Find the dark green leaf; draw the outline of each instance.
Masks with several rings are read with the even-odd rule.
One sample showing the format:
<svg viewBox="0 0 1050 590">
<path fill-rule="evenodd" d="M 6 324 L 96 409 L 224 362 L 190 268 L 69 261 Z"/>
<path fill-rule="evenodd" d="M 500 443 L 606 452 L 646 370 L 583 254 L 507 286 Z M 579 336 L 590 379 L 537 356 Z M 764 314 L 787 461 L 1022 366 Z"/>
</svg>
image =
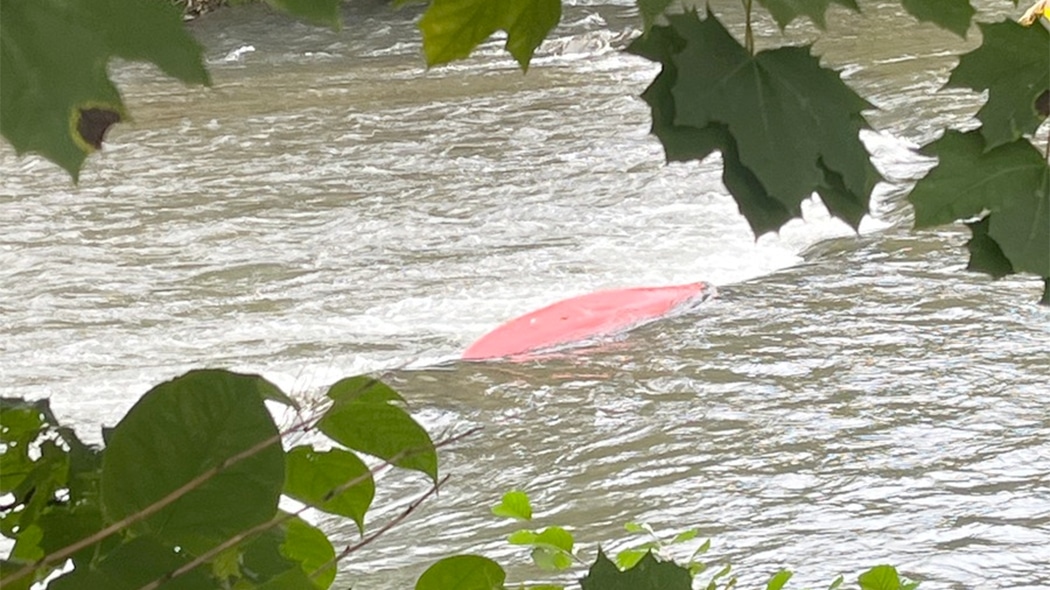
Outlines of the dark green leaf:
<svg viewBox="0 0 1050 590">
<path fill-rule="evenodd" d="M 184 29 L 180 11 L 168 2 L 128 2 L 124 0 L 46 0 L 19 2 L 4 0 L 0 31 L 0 131 L 20 154 L 35 151 L 63 167 L 76 179 L 86 155 L 97 149 L 108 125 L 127 117 L 118 91 L 108 78 L 106 67 L 112 57 L 153 62 L 168 74 L 190 83 L 209 83 L 200 47 Z"/>
<path fill-rule="evenodd" d="M 284 491 L 286 495 L 324 511 L 352 518 L 363 533 L 365 515 L 374 497 L 375 486 L 369 468 L 353 453 L 340 449 L 317 451 L 308 445 L 296 447 L 287 452 L 286 475 Z M 352 480 L 359 482 L 345 489 L 341 489 Z"/>
<path fill-rule="evenodd" d="M 49 590 L 134 590 L 166 576 L 186 563 L 186 556 L 176 552 L 150 537 L 136 537 L 109 553 L 96 568 L 79 568 L 53 581 L 49 586 Z M 212 580 L 206 575 L 204 566 L 200 566 L 188 572 L 164 583 L 159 587 L 164 590 L 192 590 L 214 587 Z"/>
<path fill-rule="evenodd" d="M 1008 196 L 1036 192 L 1048 170 L 1041 155 L 1026 141 L 1020 140 L 986 151 L 985 143 L 979 131 L 962 132 L 949 130 L 942 137 L 923 148 L 925 154 L 938 157 L 938 165 L 916 184 L 908 198 L 915 208 L 915 228 L 930 227 L 976 216 L 985 210 L 998 210 Z"/>
<path fill-rule="evenodd" d="M 1013 194 L 1003 204 L 1001 208 L 990 215 L 988 234 L 998 245 L 1015 270 L 1032 273 L 1040 277 L 1050 277 L 1050 169 L 1045 168 L 1039 185 L 1035 190 Z"/>
<path fill-rule="evenodd" d="M 4 578 L 19 571 L 25 566 L 31 563 L 20 560 L 8 559 L 4 559 L 0 561 L 0 578 Z M 4 585 L 4 590 L 29 590 L 35 581 L 33 575 L 29 575 Z"/>
<path fill-rule="evenodd" d="M 495 562 L 485 557 L 473 555 L 458 555 L 443 559 L 430 566 L 420 577 L 415 586 L 415 590 L 503 590 L 506 575 L 503 569 Z"/>
<path fill-rule="evenodd" d="M 766 590 L 781 590 L 792 577 L 792 572 L 785 570 L 781 570 L 773 576 L 767 584 Z"/>
<path fill-rule="evenodd" d="M 714 150 L 721 150 L 723 157 L 723 182 L 733 196 L 756 236 L 776 230 L 793 217 L 801 216 L 800 205 L 790 209 L 770 195 L 751 171 L 741 162 L 736 141 L 729 132 L 728 127 L 720 123 L 712 122 L 703 128 L 675 124 L 675 101 L 672 90 L 677 80 L 678 69 L 672 58 L 685 47 L 685 41 L 670 27 L 655 27 L 648 36 L 636 39 L 627 51 L 662 63 L 662 71 L 641 96 L 650 105 L 652 113 L 652 131 L 662 143 L 668 161 L 703 160 Z"/>
<path fill-rule="evenodd" d="M 596 561 L 591 567 L 587 576 L 579 581 L 583 590 L 692 590 L 692 578 L 688 570 L 671 562 L 658 562 L 650 552 L 629 570 L 621 571 L 600 549 Z"/>
<path fill-rule="evenodd" d="M 678 79 L 672 91 L 676 112 L 674 125 L 704 128 L 713 122 L 726 125 L 738 148 L 741 163 L 753 174 L 767 193 L 793 212 L 820 187 L 829 185 L 825 169 L 839 175 L 838 183 L 865 207 L 878 177 L 857 134 L 866 124 L 859 112 L 872 107 L 842 82 L 835 71 L 822 68 L 807 47 L 784 47 L 750 56 L 712 15 L 701 21 L 695 12 L 669 19 L 678 35 L 686 40 L 685 48 L 672 59 L 678 69 Z"/>
<path fill-rule="evenodd" d="M 390 387 L 378 379 L 367 376 L 357 376 L 342 379 L 330 387 L 326 395 L 337 404 L 352 402 L 404 402 L 403 397 Z"/>
<path fill-rule="evenodd" d="M 328 26 L 339 30 L 341 23 L 339 10 L 343 0 L 265 0 L 268 4 L 293 16 L 315 23 Z"/>
<path fill-rule="evenodd" d="M 988 236 L 989 216 L 985 216 L 978 221 L 966 224 L 972 231 L 972 238 L 967 242 L 966 246 L 971 255 L 966 270 L 985 273 L 995 278 L 1000 278 L 1015 272 L 1009 260 L 1005 256 L 996 241 Z"/>
<path fill-rule="evenodd" d="M 861 590 L 899 590 L 901 585 L 897 571 L 894 567 L 887 565 L 879 565 L 861 574 L 858 580 Z"/>
<path fill-rule="evenodd" d="M 804 16 L 809 18 L 821 29 L 826 28 L 825 13 L 832 1 L 855 11 L 860 11 L 855 0 L 758 0 L 768 10 L 782 29 L 795 19 Z"/>
<path fill-rule="evenodd" d="M 213 543 L 271 519 L 277 511 L 277 502 L 284 483 L 284 456 L 276 427 L 259 392 L 273 386 L 260 377 L 217 370 L 195 371 L 155 387 L 137 402 L 117 426 L 104 453 L 101 488 L 107 518 L 115 521 L 143 510 L 199 476 L 222 466 L 232 458 L 247 453 L 243 459 L 225 468 L 166 507 L 136 525 L 137 530 L 150 533 L 168 542 L 199 551 L 201 542 Z"/>
<path fill-rule="evenodd" d="M 504 517 L 527 521 L 532 518 L 532 510 L 528 496 L 525 492 L 514 490 L 503 495 L 500 505 L 492 507 L 491 511 L 494 515 Z"/>
<path fill-rule="evenodd" d="M 279 525 L 268 529 L 245 545 L 240 561 L 243 577 L 261 585 L 257 587 L 270 590 L 288 589 L 323 590 L 330 586 L 336 574 L 334 560 L 336 556 L 334 548 L 323 532 L 299 518 L 281 514 L 285 520 Z M 314 572 L 323 567 L 316 577 L 311 577 Z"/>
<path fill-rule="evenodd" d="M 854 230 L 858 230 L 863 217 L 869 213 L 868 200 L 870 195 L 855 194 L 846 187 L 840 174 L 827 168 L 821 160 L 819 164 L 824 176 L 824 180 L 816 189 L 818 194 L 830 213 L 850 225 Z M 879 176 L 874 167 L 870 165 L 869 172 L 869 177 L 872 186 L 878 182 Z"/>
<path fill-rule="evenodd" d="M 423 35 L 423 46 L 427 64 L 432 66 L 467 57 L 475 47 L 500 29 L 508 34 L 505 47 L 525 71 L 535 50 L 559 21 L 561 14 L 561 0 L 433 0 L 418 25 Z"/>
<path fill-rule="evenodd" d="M 1044 118 L 1037 110 L 1037 99 L 1050 88 L 1050 55 L 1047 50 L 1050 35 L 1043 26 L 1024 27 L 1010 20 L 998 23 L 979 23 L 983 41 L 980 47 L 962 56 L 950 77 L 947 86 L 988 92 L 988 101 L 976 114 L 982 123 L 981 132 L 986 141 L 985 149 L 990 150 L 1034 132 Z"/>
<path fill-rule="evenodd" d="M 402 409 L 381 401 L 348 401 L 337 404 L 328 410 L 318 424 L 319 429 L 334 440 L 347 447 L 386 460 L 399 467 L 421 471 L 437 482 L 437 456 L 435 447 L 426 431 Z"/>
<path fill-rule="evenodd" d="M 901 5 L 919 21 L 929 22 L 965 38 L 973 17 L 976 12 L 968 0 L 902 0 Z"/>
</svg>

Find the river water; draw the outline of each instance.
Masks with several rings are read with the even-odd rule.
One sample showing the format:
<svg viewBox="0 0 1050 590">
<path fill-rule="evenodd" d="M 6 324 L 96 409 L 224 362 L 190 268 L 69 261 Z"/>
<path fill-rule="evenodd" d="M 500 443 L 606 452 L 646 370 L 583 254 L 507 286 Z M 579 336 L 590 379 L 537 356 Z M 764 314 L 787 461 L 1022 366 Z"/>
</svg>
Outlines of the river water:
<svg viewBox="0 0 1050 590">
<path fill-rule="evenodd" d="M 888 181 L 877 188 L 875 214 L 857 235 L 815 205 L 780 233 L 755 240 L 721 185 L 718 157 L 702 164 L 665 166 L 639 95 L 656 72 L 651 64 L 619 51 L 638 30 L 631 4 L 580 2 L 566 7 L 563 22 L 524 77 L 492 42 L 470 61 L 427 71 L 422 64 L 413 11 L 366 5 L 347 8 L 341 33 L 296 24 L 257 6 L 222 11 L 191 25 L 206 48 L 215 88 L 186 88 L 137 63 L 114 67 L 136 122 L 116 127 L 104 152 L 90 160 L 77 187 L 52 164 L 0 151 L 0 377 L 4 395 L 51 396 L 56 413 L 96 441 L 100 424 L 113 424 L 146 388 L 195 366 L 221 366 L 259 372 L 302 397 L 345 375 L 383 370 L 435 435 L 481 426 L 483 431 L 442 454 L 442 470 L 454 476 L 440 494 L 404 523 L 342 564 L 341 588 L 405 588 L 430 562 L 454 552 L 480 552 L 508 564 L 515 580 L 545 579 L 501 539 L 514 528 L 487 514 L 503 492 L 518 487 L 533 495 L 540 525 L 572 527 L 589 560 L 597 543 L 623 547 L 622 523 L 634 519 L 671 532 L 694 526 L 713 539 L 712 562 L 732 562 L 744 585 L 755 586 L 780 567 L 795 569 L 799 585 L 818 586 L 876 563 L 892 562 L 927 588 L 1046 588 L 1050 577 L 1050 420 L 1046 411 L 1050 312 L 1036 305 L 1041 285 L 1030 277 L 998 281 L 963 272 L 965 231 L 912 232 L 903 194 L 930 165 L 911 150 L 976 111 L 980 97 L 962 92 L 935 94 L 959 52 L 980 42 L 976 28 L 967 42 L 904 17 L 893 3 L 866 3 L 864 18 L 832 8 L 830 36 L 816 50 L 880 110 L 869 115 L 878 131 L 863 137 Z M 569 354 L 524 362 L 461 363 L 454 359 L 471 341 L 502 321 L 553 301 L 601 288 L 695 282 L 713 281 L 722 295 L 696 310 Z M 394 474 L 383 479 L 371 527 L 377 528 L 427 488 L 417 476 Z M 319 518 L 341 544 L 356 540 L 354 528 Z M 785 36 L 798 41 L 816 37 L 811 27 L 794 25 Z M 780 42 L 780 32 L 762 20 L 759 38 Z"/>
</svg>

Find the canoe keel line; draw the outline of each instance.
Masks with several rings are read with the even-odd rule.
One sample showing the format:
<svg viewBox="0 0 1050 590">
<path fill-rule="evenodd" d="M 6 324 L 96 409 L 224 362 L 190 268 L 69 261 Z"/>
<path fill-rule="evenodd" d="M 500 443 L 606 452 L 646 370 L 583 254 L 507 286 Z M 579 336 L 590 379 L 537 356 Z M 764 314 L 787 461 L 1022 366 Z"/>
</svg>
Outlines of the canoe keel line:
<svg viewBox="0 0 1050 590">
<path fill-rule="evenodd" d="M 508 321 L 474 342 L 461 356 L 466 360 L 481 360 L 515 356 L 587 340 L 595 337 L 615 334 L 681 310 L 715 295 L 715 287 L 703 282 L 683 285 L 619 289 L 596 292 L 567 299 Z"/>
</svg>

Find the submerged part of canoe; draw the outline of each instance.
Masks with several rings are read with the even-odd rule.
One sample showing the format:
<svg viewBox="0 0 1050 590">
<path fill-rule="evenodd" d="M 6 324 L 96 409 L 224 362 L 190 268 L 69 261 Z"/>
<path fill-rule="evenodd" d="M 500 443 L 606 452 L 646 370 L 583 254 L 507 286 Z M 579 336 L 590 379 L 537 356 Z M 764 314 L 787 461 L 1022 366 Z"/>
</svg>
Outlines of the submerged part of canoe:
<svg viewBox="0 0 1050 590">
<path fill-rule="evenodd" d="M 564 300 L 506 322 L 472 344 L 462 355 L 463 359 L 476 360 L 506 357 L 572 343 L 618 332 L 667 315 L 683 307 L 714 295 L 715 289 L 707 283 L 698 282 L 684 285 L 620 289 L 596 292 Z"/>
</svg>

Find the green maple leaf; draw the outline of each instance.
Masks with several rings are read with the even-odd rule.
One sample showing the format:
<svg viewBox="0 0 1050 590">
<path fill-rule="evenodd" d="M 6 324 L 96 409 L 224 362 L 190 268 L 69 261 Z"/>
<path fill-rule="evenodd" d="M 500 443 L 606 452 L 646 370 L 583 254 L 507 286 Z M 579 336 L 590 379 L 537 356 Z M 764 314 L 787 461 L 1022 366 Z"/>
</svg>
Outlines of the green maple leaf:
<svg viewBox="0 0 1050 590">
<path fill-rule="evenodd" d="M 652 122 L 651 132 L 661 141 L 668 161 L 702 160 L 715 151 L 721 151 L 723 156 L 723 181 L 756 236 L 778 229 L 793 217 L 801 216 L 801 208 L 790 210 L 782 203 L 769 195 L 758 179 L 740 160 L 738 148 L 726 125 L 713 122 L 702 128 L 675 124 L 675 103 L 672 91 L 679 73 L 672 57 L 684 47 L 685 41 L 670 27 L 655 27 L 646 35 L 635 40 L 628 48 L 628 52 L 662 63 L 662 70 L 641 96 L 651 106 Z"/>
<path fill-rule="evenodd" d="M 949 130 L 940 138 L 922 148 L 924 154 L 937 157 L 940 161 L 914 187 L 908 198 L 915 208 L 915 228 L 922 228 L 945 224 L 978 216 L 984 211 L 1000 210 L 1005 196 L 1035 191 L 1046 172 L 1046 166 L 1040 154 L 1026 141 L 1020 140 L 986 151 L 986 144 L 979 130 L 964 132 Z"/>
<path fill-rule="evenodd" d="M 970 132 L 948 131 L 942 137 L 923 148 L 924 153 L 938 157 L 939 163 L 917 183 L 908 198 L 915 208 L 915 227 L 921 228 L 972 218 L 989 212 L 986 231 L 982 225 L 975 232 L 975 248 L 985 255 L 991 250 L 983 240 L 992 239 L 1015 271 L 1027 271 L 1043 277 L 1050 277 L 1050 169 L 1040 153 L 1027 140 L 1021 139 L 988 150 L 980 130 Z M 975 266 L 982 268 L 988 265 L 979 260 Z M 995 263 L 991 268 L 1002 268 L 1002 263 Z"/>
<path fill-rule="evenodd" d="M 997 279 L 1015 273 L 1012 265 L 998 244 L 988 234 L 990 216 L 986 216 L 978 221 L 966 224 L 972 232 L 972 238 L 967 242 L 966 246 L 971 255 L 966 270 L 985 273 Z"/>
<path fill-rule="evenodd" d="M 973 16 L 976 12 L 968 0 L 901 0 L 902 6 L 919 21 L 929 22 L 965 38 L 971 24 Z"/>
<path fill-rule="evenodd" d="M 1044 117 L 1037 112 L 1036 103 L 1040 95 L 1050 88 L 1050 58 L 1047 48 L 1050 43 L 1050 35 L 1043 26 L 1024 27 L 1010 20 L 997 23 L 979 23 L 983 39 L 982 46 L 962 56 L 945 86 L 988 92 L 988 100 L 977 114 L 989 150 L 1036 131 Z"/>
<path fill-rule="evenodd" d="M 687 569 L 671 562 L 659 562 L 649 552 L 630 569 L 622 571 L 599 550 L 598 556 L 585 578 L 580 580 L 581 590 L 690 590 L 692 586 L 692 577 Z"/>
<path fill-rule="evenodd" d="M 559 21 L 561 14 L 561 0 L 433 0 L 419 23 L 423 38 L 423 46 L 427 64 L 432 66 L 467 57 L 475 47 L 500 30 L 507 32 L 506 48 L 518 62 L 523 70 L 527 69 L 535 50 Z"/>
<path fill-rule="evenodd" d="M 822 30 L 826 28 L 825 14 L 831 2 L 833 2 L 859 12 L 859 8 L 855 0 L 758 0 L 773 17 L 782 30 L 795 19 L 803 16 L 807 17 Z"/>
<path fill-rule="evenodd" d="M 112 57 L 153 62 L 166 73 L 189 83 L 208 84 L 208 75 L 203 65 L 201 48 L 184 29 L 180 11 L 166 2 L 118 0 L 2 0 L 0 28 L 0 131 L 18 153 L 36 152 L 62 166 L 75 180 L 87 155 L 100 147 L 106 130 L 110 125 L 128 117 L 119 93 L 108 77 L 105 66 Z"/>
<path fill-rule="evenodd" d="M 867 125 L 860 112 L 873 107 L 843 83 L 835 71 L 821 67 L 807 47 L 784 47 L 751 56 L 710 13 L 703 21 L 694 13 L 669 18 L 672 26 L 685 45 L 670 57 L 678 72 L 671 92 L 675 111 L 673 126 L 704 129 L 714 122 L 725 125 L 737 146 L 740 163 L 752 173 L 766 192 L 792 214 L 800 210 L 801 202 L 817 191 L 833 214 L 856 226 L 867 209 L 871 191 L 880 178 L 857 134 Z"/>
</svg>

